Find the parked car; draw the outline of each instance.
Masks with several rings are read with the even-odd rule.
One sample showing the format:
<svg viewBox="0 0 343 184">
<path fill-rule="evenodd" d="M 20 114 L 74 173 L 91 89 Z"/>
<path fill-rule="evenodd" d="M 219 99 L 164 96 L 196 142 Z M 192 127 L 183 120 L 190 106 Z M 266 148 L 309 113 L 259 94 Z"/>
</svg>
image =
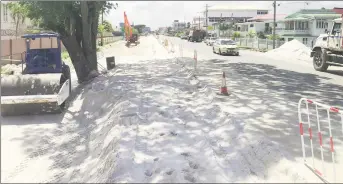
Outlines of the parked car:
<svg viewBox="0 0 343 184">
<path fill-rule="evenodd" d="M 213 53 L 217 53 L 221 55 L 227 54 L 234 55 L 238 56 L 239 54 L 239 49 L 237 47 L 236 42 L 230 39 L 218 39 L 214 42 L 213 47 Z"/>
<path fill-rule="evenodd" d="M 206 45 L 213 46 L 213 43 L 216 42 L 214 41 L 218 39 L 214 37 L 211 37 L 207 39 L 206 44 Z"/>
</svg>

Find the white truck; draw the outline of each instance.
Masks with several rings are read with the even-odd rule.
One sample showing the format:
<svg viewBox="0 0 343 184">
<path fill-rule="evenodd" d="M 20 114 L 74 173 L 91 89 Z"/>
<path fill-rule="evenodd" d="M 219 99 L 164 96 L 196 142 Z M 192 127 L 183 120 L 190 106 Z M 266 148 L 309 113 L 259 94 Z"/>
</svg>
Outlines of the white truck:
<svg viewBox="0 0 343 184">
<path fill-rule="evenodd" d="M 334 22 L 333 26 L 331 30 L 325 30 L 325 34 L 321 34 L 317 39 L 311 53 L 311 57 L 313 57 L 313 65 L 315 70 L 320 71 L 325 71 L 327 70 L 329 66 L 339 66 L 343 67 L 343 38 L 342 40 L 343 35 L 342 18 L 339 18 L 334 20 Z"/>
</svg>

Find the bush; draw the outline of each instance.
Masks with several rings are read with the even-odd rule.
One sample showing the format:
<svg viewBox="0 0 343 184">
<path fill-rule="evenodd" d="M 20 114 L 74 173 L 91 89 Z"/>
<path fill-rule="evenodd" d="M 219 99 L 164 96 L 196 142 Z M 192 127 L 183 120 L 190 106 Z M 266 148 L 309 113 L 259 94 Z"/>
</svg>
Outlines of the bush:
<svg viewBox="0 0 343 184">
<path fill-rule="evenodd" d="M 240 38 L 241 37 L 240 32 L 234 32 L 232 36 L 234 38 L 232 39 Z"/>
<path fill-rule="evenodd" d="M 275 40 L 280 40 L 281 39 L 279 35 L 276 34 L 275 36 Z M 273 35 L 268 35 L 268 37 L 266 37 L 270 40 L 273 40 L 274 36 L 273 38 Z"/>
<path fill-rule="evenodd" d="M 260 31 L 262 32 L 259 32 L 257 33 L 257 37 L 261 39 L 266 39 L 266 37 L 264 33 L 265 32 Z"/>
<path fill-rule="evenodd" d="M 254 38 L 256 36 L 256 32 L 251 30 L 250 30 L 247 35 L 249 38 Z"/>
</svg>

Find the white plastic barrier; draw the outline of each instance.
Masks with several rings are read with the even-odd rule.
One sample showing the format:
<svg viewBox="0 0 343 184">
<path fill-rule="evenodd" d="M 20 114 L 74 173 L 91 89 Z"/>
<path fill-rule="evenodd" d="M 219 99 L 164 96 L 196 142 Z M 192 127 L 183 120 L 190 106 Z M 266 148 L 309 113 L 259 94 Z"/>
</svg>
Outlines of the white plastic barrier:
<svg viewBox="0 0 343 184">
<path fill-rule="evenodd" d="M 179 49 L 180 57 L 183 58 L 183 46 L 181 45 L 179 45 Z"/>
<path fill-rule="evenodd" d="M 193 56 L 194 60 L 194 73 L 196 73 L 197 65 L 197 52 L 198 51 L 194 50 L 194 58 Z"/>
<path fill-rule="evenodd" d="M 332 133 L 332 120 L 330 115 L 334 113 L 338 115 L 340 119 L 341 129 L 341 135 L 343 135 L 343 111 L 336 107 L 332 107 L 306 98 L 300 98 L 298 105 L 298 109 L 299 123 L 301 139 L 302 149 L 304 164 L 309 167 L 312 171 L 324 181 L 329 183 L 328 175 L 326 174 L 326 170 L 328 165 L 324 163 L 324 154 L 325 148 L 324 150 L 325 143 L 328 144 L 331 155 L 332 175 L 332 180 L 334 180 L 330 182 L 336 183 L 336 165 L 335 154 L 338 153 L 334 148 L 334 142 L 338 140 L 339 136 L 334 137 Z M 315 166 L 314 147 L 313 137 L 312 130 L 310 115 L 309 105 L 314 105 L 315 107 L 316 114 L 315 114 L 317 122 L 317 128 L 318 132 L 317 136 L 319 144 L 321 157 L 321 169 L 319 169 Z M 311 157 L 311 164 L 308 163 L 306 159 L 305 143 L 304 136 L 304 122 L 302 119 L 302 114 L 307 114 L 308 133 L 310 141 Z M 326 110 L 326 112 L 329 134 L 328 141 L 323 141 L 323 133 L 321 129 L 321 123 L 319 114 L 318 110 Z M 301 106 L 304 102 L 306 106 L 306 113 L 302 113 L 303 108 L 302 110 Z M 343 171 L 339 171 L 339 173 L 343 173 Z M 336 123 L 338 122 L 333 122 Z"/>
</svg>

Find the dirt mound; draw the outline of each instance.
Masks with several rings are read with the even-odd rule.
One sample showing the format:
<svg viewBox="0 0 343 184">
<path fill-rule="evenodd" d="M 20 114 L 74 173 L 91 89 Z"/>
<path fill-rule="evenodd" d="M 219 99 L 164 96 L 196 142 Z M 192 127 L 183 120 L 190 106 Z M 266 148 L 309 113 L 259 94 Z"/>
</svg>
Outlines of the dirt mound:
<svg viewBox="0 0 343 184">
<path fill-rule="evenodd" d="M 280 58 L 285 59 L 294 59 L 298 60 L 309 61 L 311 60 L 310 55 L 311 49 L 306 46 L 297 40 L 294 39 L 293 41 L 287 42 L 280 47 L 276 49 L 271 50 L 265 53 L 266 56 L 272 57 L 276 59 Z"/>
</svg>

